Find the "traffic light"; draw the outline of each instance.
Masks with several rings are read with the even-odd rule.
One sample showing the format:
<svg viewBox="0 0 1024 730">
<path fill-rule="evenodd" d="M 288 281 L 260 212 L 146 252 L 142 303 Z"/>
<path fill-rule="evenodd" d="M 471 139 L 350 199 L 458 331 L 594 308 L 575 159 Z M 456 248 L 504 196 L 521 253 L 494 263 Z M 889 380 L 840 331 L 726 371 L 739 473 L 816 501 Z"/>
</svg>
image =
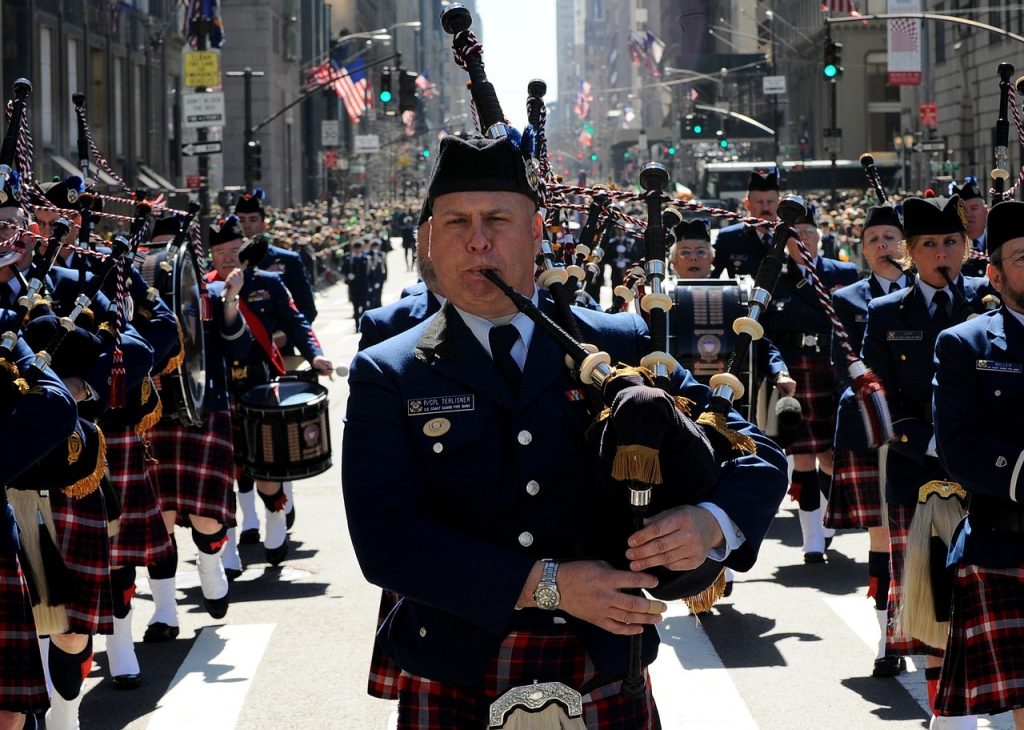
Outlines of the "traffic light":
<svg viewBox="0 0 1024 730">
<path fill-rule="evenodd" d="M 409 71 L 400 71 L 399 78 L 399 95 L 398 108 L 400 112 L 411 111 L 417 111 L 416 86 L 417 73 Z"/>
<path fill-rule="evenodd" d="M 673 157 L 675 156 L 676 152 L 676 148 L 673 144 L 667 148 L 667 152 L 668 156 Z"/>
<path fill-rule="evenodd" d="M 245 179 L 250 180 L 257 181 L 261 179 L 261 144 L 259 140 L 251 140 L 246 143 L 244 157 Z"/>
<path fill-rule="evenodd" d="M 381 71 L 379 99 L 385 107 L 393 100 L 392 88 L 392 76 L 390 68 L 386 67 Z"/>
<path fill-rule="evenodd" d="M 597 153 L 593 153 L 590 155 L 590 159 L 593 163 L 594 162 L 598 161 L 598 157 Z"/>
<path fill-rule="evenodd" d="M 841 55 L 842 51 L 842 44 L 831 40 L 830 38 L 826 38 L 824 49 L 824 53 L 822 70 L 823 76 L 826 81 L 835 81 L 842 77 L 843 71 Z"/>
<path fill-rule="evenodd" d="M 424 148 L 421 152 L 422 158 L 426 159 L 430 157 L 431 153 L 429 148 Z"/>
<path fill-rule="evenodd" d="M 695 139 L 704 138 L 707 133 L 707 125 L 706 120 L 703 114 L 691 113 L 686 115 L 681 124 L 680 136 L 683 138 Z"/>
</svg>

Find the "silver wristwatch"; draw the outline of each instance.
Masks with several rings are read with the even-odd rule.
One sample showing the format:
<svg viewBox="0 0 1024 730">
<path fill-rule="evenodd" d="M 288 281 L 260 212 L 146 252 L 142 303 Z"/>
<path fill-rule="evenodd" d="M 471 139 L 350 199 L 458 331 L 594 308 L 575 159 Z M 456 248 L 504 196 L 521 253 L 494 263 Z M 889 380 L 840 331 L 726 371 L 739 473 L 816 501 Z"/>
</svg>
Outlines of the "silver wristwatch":
<svg viewBox="0 0 1024 730">
<path fill-rule="evenodd" d="M 541 579 L 533 594 L 533 598 L 539 608 L 546 610 L 554 610 L 558 608 L 560 601 L 560 595 L 557 583 L 557 576 L 559 563 L 551 559 L 544 559 Z"/>
</svg>

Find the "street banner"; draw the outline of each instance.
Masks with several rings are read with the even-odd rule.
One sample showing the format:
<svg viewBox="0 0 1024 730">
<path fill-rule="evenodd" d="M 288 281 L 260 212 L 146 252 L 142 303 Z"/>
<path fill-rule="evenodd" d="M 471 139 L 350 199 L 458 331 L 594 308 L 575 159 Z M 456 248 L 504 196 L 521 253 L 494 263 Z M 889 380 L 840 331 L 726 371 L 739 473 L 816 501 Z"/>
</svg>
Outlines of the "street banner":
<svg viewBox="0 0 1024 730">
<path fill-rule="evenodd" d="M 888 67 L 887 84 L 893 86 L 919 86 L 921 82 L 921 60 L 922 56 L 921 37 L 921 23 L 920 19 L 903 18 L 888 21 Z M 893 14 L 918 12 L 922 10 L 920 0 L 888 0 L 888 13 Z"/>
</svg>

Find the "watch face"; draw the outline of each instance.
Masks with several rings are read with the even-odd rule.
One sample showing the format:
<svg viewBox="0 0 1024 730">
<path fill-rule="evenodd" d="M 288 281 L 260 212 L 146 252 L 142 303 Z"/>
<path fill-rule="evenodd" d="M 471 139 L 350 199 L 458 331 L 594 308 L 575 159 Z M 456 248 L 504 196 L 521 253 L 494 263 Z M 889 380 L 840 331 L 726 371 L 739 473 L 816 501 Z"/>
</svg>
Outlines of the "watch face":
<svg viewBox="0 0 1024 730">
<path fill-rule="evenodd" d="M 549 610 L 554 610 L 558 606 L 560 599 L 559 592 L 555 586 L 539 586 L 535 592 L 534 598 L 539 608 Z"/>
</svg>

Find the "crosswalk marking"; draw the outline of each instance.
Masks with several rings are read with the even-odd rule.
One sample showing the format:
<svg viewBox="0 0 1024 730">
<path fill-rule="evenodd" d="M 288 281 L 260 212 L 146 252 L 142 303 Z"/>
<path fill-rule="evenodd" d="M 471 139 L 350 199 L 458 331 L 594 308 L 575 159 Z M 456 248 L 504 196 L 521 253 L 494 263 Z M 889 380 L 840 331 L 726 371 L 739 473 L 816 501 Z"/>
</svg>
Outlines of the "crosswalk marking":
<svg viewBox="0 0 1024 730">
<path fill-rule="evenodd" d="M 658 628 L 662 641 L 657 659 L 650 667 L 652 686 L 664 727 L 691 730 L 709 730 L 723 728 L 734 730 L 756 730 L 757 726 L 746 705 L 697 618 L 689 614 L 682 602 L 671 602 L 663 622 Z"/>
<path fill-rule="evenodd" d="M 193 730 L 222 730 L 235 727 L 248 690 L 276 624 L 251 624 L 247 625 L 229 625 L 205 628 L 199 633 L 191 650 L 180 667 L 149 722 L 147 730 L 178 730 L 187 727 Z"/>
</svg>

